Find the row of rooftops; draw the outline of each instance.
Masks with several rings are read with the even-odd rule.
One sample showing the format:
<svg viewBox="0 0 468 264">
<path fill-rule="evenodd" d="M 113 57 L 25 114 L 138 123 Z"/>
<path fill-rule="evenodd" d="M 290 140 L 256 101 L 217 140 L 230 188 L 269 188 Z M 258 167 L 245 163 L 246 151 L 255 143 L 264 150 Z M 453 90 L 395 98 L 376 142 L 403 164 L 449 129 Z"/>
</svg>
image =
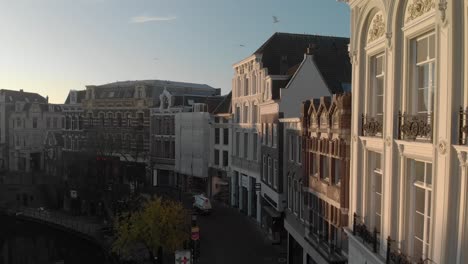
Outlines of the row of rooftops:
<svg viewBox="0 0 468 264">
<path fill-rule="evenodd" d="M 262 66 L 267 69 L 269 75 L 288 75 L 292 77 L 304 59 L 304 54 L 311 55 L 324 80 L 332 93 L 342 93 L 350 90 L 351 76 L 351 66 L 348 55 L 349 38 L 313 35 L 284 33 L 275 33 L 251 55 L 261 60 Z M 89 97 L 95 100 L 103 99 L 108 100 L 119 99 L 142 98 L 137 93 L 143 97 L 153 99 L 153 107 L 160 106 L 160 96 L 165 90 L 175 97 L 174 104 L 185 106 L 195 103 L 206 103 L 209 109 L 216 113 L 227 113 L 231 111 L 231 94 L 220 96 L 220 89 L 204 84 L 191 83 L 162 80 L 139 80 L 137 81 L 123 81 L 110 83 L 102 85 L 86 85 L 86 90 L 70 91 L 66 99 L 65 104 L 75 103 L 80 104 Z M 9 102 L 24 101 L 28 103 L 48 103 L 48 99 L 36 93 L 1 89 L 0 94 L 0 101 Z"/>
</svg>

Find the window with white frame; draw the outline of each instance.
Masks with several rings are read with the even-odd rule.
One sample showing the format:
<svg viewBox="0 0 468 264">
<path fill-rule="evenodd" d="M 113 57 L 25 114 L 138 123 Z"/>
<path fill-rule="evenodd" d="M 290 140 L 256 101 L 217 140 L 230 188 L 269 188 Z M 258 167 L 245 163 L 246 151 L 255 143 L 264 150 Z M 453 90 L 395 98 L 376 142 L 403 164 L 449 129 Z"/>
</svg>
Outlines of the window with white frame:
<svg viewBox="0 0 468 264">
<path fill-rule="evenodd" d="M 435 35 L 433 32 L 411 40 L 411 52 L 410 56 L 411 60 L 411 67 L 410 90 L 408 106 L 410 111 L 414 114 L 430 114 L 434 111 L 435 79 L 435 68 L 436 64 L 435 53 Z"/>
<path fill-rule="evenodd" d="M 292 178 L 291 175 L 288 175 L 287 183 L 288 185 L 288 209 L 292 210 L 292 198 L 293 192 L 292 188 L 291 179 Z"/>
<path fill-rule="evenodd" d="M 432 217 L 432 164 L 425 162 L 416 160 L 408 159 L 408 166 L 409 178 L 412 184 L 409 186 L 410 190 L 410 202 L 408 218 L 410 227 L 408 233 L 409 237 L 409 251 L 412 252 L 412 257 L 416 259 L 425 259 L 430 257 L 430 253 Z"/>
<path fill-rule="evenodd" d="M 266 155 L 263 155 L 263 163 L 262 178 L 263 181 L 266 181 L 267 169 L 267 159 Z"/>
<path fill-rule="evenodd" d="M 240 120 L 241 110 L 240 106 L 236 106 L 235 113 L 235 119 L 236 123 L 240 123 Z"/>
<path fill-rule="evenodd" d="M 384 89 L 384 80 L 385 76 L 384 69 L 384 54 L 382 53 L 371 57 L 370 61 L 371 65 L 370 93 L 369 104 L 370 109 L 368 109 L 368 113 L 374 116 L 383 116 Z"/>
<path fill-rule="evenodd" d="M 244 81 L 244 94 L 245 96 L 249 95 L 249 79 L 246 75 Z"/>
<path fill-rule="evenodd" d="M 272 175 L 273 177 L 272 173 L 273 175 L 272 170 L 272 158 L 268 156 L 268 184 L 270 184 L 271 186 L 272 182 Z"/>
<path fill-rule="evenodd" d="M 297 163 L 301 163 L 301 150 L 302 144 L 300 136 L 295 136 L 296 142 L 296 161 Z"/>
<path fill-rule="evenodd" d="M 370 194 L 368 202 L 369 206 L 367 214 L 368 214 L 367 220 L 373 228 L 374 228 L 379 232 L 381 231 L 382 211 L 382 192 L 383 172 L 381 164 L 382 164 L 382 157 L 380 153 L 374 152 L 369 152 L 368 158 L 369 162 L 369 173 L 368 182 L 369 194 Z"/>
<path fill-rule="evenodd" d="M 257 123 L 258 117 L 258 106 L 255 102 L 252 108 L 252 123 L 255 123 L 253 124 Z"/>
<path fill-rule="evenodd" d="M 276 159 L 274 160 L 273 175 L 273 186 L 276 190 L 278 187 L 278 180 L 279 182 L 278 175 L 279 177 L 278 170 L 278 160 Z"/>
<path fill-rule="evenodd" d="M 244 123 L 248 123 L 249 109 L 247 102 L 244 106 L 243 111 L 243 118 L 242 122 Z"/>
<path fill-rule="evenodd" d="M 318 172 L 319 174 L 319 170 L 318 163 L 319 165 L 319 160 L 318 160 L 320 155 L 315 153 L 311 153 L 311 154 L 312 174 L 313 176 L 317 176 Z"/>
<path fill-rule="evenodd" d="M 265 145 L 266 143 L 266 127 L 265 123 L 262 123 L 262 129 L 261 127 L 262 131 L 262 145 Z"/>
</svg>

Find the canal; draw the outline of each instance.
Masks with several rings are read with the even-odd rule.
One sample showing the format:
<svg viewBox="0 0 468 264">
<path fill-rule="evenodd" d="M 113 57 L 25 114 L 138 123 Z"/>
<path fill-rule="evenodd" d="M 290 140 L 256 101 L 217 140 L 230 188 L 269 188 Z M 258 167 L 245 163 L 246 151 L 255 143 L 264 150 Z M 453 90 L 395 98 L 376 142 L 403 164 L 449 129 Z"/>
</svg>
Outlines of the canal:
<svg viewBox="0 0 468 264">
<path fill-rule="evenodd" d="M 25 221 L 19 221 L 12 217 L 0 216 L 0 264 L 71 264 L 107 264 L 104 254 L 99 247 L 88 241 L 72 235 L 69 233 L 46 226 L 31 222 Z"/>
</svg>

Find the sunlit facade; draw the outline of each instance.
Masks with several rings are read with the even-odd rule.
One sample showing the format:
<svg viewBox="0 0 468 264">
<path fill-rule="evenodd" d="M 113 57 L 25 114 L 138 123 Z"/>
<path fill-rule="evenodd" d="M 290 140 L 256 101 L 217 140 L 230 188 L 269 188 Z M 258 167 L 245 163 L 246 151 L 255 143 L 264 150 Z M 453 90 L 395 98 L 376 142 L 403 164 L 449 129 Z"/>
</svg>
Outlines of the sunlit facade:
<svg viewBox="0 0 468 264">
<path fill-rule="evenodd" d="M 394 263 L 400 260 L 404 263 L 468 263 L 467 248 L 466 181 L 466 111 L 468 96 L 466 90 L 468 57 L 466 53 L 467 34 L 466 19 L 468 10 L 467 1 L 421 0 L 395 1 L 373 0 L 357 1 L 351 0 L 351 40 L 349 51 L 353 67 L 353 98 L 352 107 L 350 204 L 348 232 L 349 238 L 349 263 Z"/>
</svg>

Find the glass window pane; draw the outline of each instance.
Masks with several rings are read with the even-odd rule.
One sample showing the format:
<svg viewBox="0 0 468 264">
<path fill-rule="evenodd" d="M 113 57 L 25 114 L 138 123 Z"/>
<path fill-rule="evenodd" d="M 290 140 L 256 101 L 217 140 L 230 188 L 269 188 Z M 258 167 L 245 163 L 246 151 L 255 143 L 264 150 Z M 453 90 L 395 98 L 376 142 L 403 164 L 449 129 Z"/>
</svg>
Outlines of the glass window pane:
<svg viewBox="0 0 468 264">
<path fill-rule="evenodd" d="M 420 88 L 424 88 L 429 87 L 429 65 L 431 64 L 425 64 L 417 67 L 418 80 L 417 87 Z"/>
<path fill-rule="evenodd" d="M 415 180 L 417 181 L 424 182 L 425 169 L 424 167 L 425 163 L 417 161 L 412 161 L 414 162 L 414 166 Z"/>
<path fill-rule="evenodd" d="M 412 256 L 416 259 L 419 259 L 420 255 L 421 257 L 422 255 L 423 242 L 416 238 L 414 239 L 413 248 L 413 252 Z"/>
<path fill-rule="evenodd" d="M 381 195 L 376 195 L 375 198 L 375 209 L 376 213 L 379 213 L 380 215 L 381 211 Z"/>
<path fill-rule="evenodd" d="M 416 213 L 415 212 L 414 225 L 414 236 L 422 240 L 423 239 L 424 231 L 424 217 L 422 214 Z"/>
<path fill-rule="evenodd" d="M 379 95 L 383 95 L 384 80 L 385 79 L 381 77 L 376 79 L 376 90 L 375 92 L 377 96 Z"/>
<path fill-rule="evenodd" d="M 429 48 L 429 57 L 430 59 L 434 59 L 435 57 L 435 35 L 431 35 L 429 38 L 429 44 L 428 42 Z"/>
<path fill-rule="evenodd" d="M 380 232 L 381 226 L 381 216 L 377 214 L 376 213 L 375 220 L 375 227 L 377 230 L 377 232 Z"/>
<path fill-rule="evenodd" d="M 382 182 L 381 175 L 377 173 L 375 175 L 375 192 L 380 193 L 381 193 L 382 187 L 382 185 L 381 180 Z"/>
<path fill-rule="evenodd" d="M 427 229 L 426 227 L 425 241 L 424 241 L 425 243 L 429 243 L 430 226 L 431 220 L 430 218 L 429 218 L 426 219 L 426 223 Z"/>
<path fill-rule="evenodd" d="M 415 211 L 420 213 L 424 214 L 425 210 L 424 208 L 425 202 L 425 190 L 421 188 L 415 187 Z"/>
<path fill-rule="evenodd" d="M 380 75 L 383 71 L 383 56 L 378 56 L 380 57 L 376 57 L 376 75 Z"/>
<path fill-rule="evenodd" d="M 431 196 L 432 196 L 430 191 L 426 191 L 427 198 L 428 200 L 428 204 L 426 216 L 429 217 L 433 216 L 431 214 L 431 205 L 432 207 Z"/>
<path fill-rule="evenodd" d="M 418 112 L 427 112 L 429 108 L 428 101 L 428 90 L 427 88 L 425 89 L 418 89 L 418 96 L 417 100 L 418 104 L 418 109 L 417 107 Z"/>
<path fill-rule="evenodd" d="M 376 153 L 374 154 L 375 158 L 375 168 L 377 169 L 381 169 L 381 155 L 380 153 Z"/>
<path fill-rule="evenodd" d="M 383 112 L 383 96 L 378 96 L 376 99 L 376 114 L 382 114 Z"/>
<path fill-rule="evenodd" d="M 426 38 L 419 40 L 416 43 L 417 61 L 418 63 L 427 60 L 428 52 L 428 39 Z"/>
<path fill-rule="evenodd" d="M 432 165 L 431 163 L 427 163 L 426 166 L 426 181 L 425 181 L 427 185 L 432 185 Z"/>
</svg>

